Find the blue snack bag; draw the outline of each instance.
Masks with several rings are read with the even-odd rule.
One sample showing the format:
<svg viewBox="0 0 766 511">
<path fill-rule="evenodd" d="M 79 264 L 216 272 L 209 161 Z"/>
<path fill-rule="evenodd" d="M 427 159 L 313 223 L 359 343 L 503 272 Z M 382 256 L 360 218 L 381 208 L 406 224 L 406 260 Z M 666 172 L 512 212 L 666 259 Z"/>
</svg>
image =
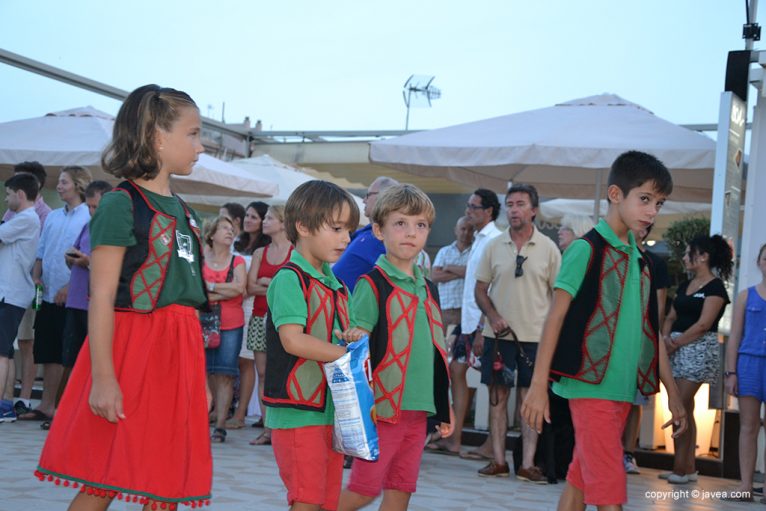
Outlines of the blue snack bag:
<svg viewBox="0 0 766 511">
<path fill-rule="evenodd" d="M 370 461 L 376 461 L 379 456 L 378 434 L 375 425 L 376 421 L 374 395 L 371 384 L 371 377 L 369 347 L 369 338 L 365 336 L 356 342 L 350 343 L 347 347 L 347 353 L 335 361 L 323 364 L 324 370 L 332 396 L 335 408 L 333 435 L 333 446 L 336 451 Z"/>
</svg>

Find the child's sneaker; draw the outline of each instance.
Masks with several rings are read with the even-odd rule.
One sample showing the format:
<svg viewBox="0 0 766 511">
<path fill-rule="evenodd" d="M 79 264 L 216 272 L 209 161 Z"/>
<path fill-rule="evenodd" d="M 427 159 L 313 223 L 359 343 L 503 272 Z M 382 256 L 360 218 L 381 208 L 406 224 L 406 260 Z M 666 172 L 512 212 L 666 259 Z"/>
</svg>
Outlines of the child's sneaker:
<svg viewBox="0 0 766 511">
<path fill-rule="evenodd" d="M 641 474 L 638 466 L 633 455 L 625 452 L 623 460 L 625 472 L 628 474 Z"/>
<path fill-rule="evenodd" d="M 22 415 L 31 411 L 32 409 L 28 403 L 21 399 L 19 399 L 14 403 L 13 408 L 17 416 Z"/>
<path fill-rule="evenodd" d="M 684 476 L 688 478 L 688 482 L 697 482 L 698 480 L 698 471 L 693 472 Z M 658 474 L 658 478 L 661 479 L 665 480 L 669 480 L 671 475 L 675 475 L 674 474 L 673 472 L 665 472 Z"/>
<path fill-rule="evenodd" d="M 13 403 L 8 400 L 0 400 L 0 423 L 5 422 L 14 422 L 17 420 L 17 416 L 13 408 Z"/>
</svg>

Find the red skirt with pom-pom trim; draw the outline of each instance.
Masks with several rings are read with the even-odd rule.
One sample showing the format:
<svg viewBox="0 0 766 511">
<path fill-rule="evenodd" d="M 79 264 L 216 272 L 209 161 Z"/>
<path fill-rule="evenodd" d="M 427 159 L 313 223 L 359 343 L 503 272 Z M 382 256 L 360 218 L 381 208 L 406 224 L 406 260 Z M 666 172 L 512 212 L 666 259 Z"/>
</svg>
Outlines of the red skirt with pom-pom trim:
<svg viewBox="0 0 766 511">
<path fill-rule="evenodd" d="M 125 418 L 114 424 L 93 414 L 88 403 L 92 383 L 91 374 L 92 367 L 88 339 L 84 344 L 58 408 L 42 453 L 36 474 L 42 480 L 67 481 L 89 494 L 135 501 L 143 500 L 198 506 L 205 505 L 210 497 L 212 478 L 212 461 L 208 423 L 205 361 L 200 324 L 195 309 L 171 304 L 147 314 L 115 312 L 113 351 L 114 368 L 122 393 Z"/>
</svg>

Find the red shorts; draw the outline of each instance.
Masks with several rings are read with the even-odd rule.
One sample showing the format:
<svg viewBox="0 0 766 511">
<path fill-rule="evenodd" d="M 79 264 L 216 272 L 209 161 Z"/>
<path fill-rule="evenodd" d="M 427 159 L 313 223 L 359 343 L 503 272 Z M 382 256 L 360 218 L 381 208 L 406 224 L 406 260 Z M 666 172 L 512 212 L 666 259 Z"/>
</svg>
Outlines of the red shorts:
<svg viewBox="0 0 766 511">
<path fill-rule="evenodd" d="M 332 449 L 332 426 L 306 426 L 292 429 L 272 429 L 271 436 L 273 449 L 281 478 L 287 489 L 287 498 L 289 506 L 296 502 L 319 505 L 322 509 L 331 510 L 337 509 L 342 482 L 343 470 L 343 455 Z"/>
<path fill-rule="evenodd" d="M 426 411 L 402 411 L 398 423 L 394 424 L 378 421 L 377 426 L 379 439 L 380 457 L 374 462 L 354 458 L 348 489 L 359 494 L 372 497 L 379 495 L 382 490 L 395 490 L 408 493 L 415 493 L 426 433 Z"/>
<path fill-rule="evenodd" d="M 626 475 L 623 464 L 623 456 L 622 435 L 631 403 L 596 399 L 579 398 L 568 400 L 575 432 L 575 445 L 573 459 L 568 469 L 567 482 L 584 492 L 584 503 L 591 505 L 620 505 L 627 502 Z"/>
</svg>

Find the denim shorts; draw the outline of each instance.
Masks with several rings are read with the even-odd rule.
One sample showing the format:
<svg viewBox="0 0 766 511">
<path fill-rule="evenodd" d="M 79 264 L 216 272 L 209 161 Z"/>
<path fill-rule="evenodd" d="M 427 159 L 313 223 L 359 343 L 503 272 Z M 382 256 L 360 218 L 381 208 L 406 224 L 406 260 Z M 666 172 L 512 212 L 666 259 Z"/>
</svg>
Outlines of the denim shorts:
<svg viewBox="0 0 766 511">
<path fill-rule="evenodd" d="M 221 330 L 220 334 L 221 340 L 219 347 L 210 349 L 205 349 L 206 361 L 206 365 L 208 374 L 218 374 L 234 376 L 238 376 L 239 372 L 238 363 L 238 359 L 241 348 L 244 328 L 239 326 L 239 328 L 227 330 Z"/>
<path fill-rule="evenodd" d="M 766 357 L 751 355 L 740 353 L 737 360 L 737 387 L 738 397 L 753 397 L 762 402 L 766 401 Z"/>
</svg>

